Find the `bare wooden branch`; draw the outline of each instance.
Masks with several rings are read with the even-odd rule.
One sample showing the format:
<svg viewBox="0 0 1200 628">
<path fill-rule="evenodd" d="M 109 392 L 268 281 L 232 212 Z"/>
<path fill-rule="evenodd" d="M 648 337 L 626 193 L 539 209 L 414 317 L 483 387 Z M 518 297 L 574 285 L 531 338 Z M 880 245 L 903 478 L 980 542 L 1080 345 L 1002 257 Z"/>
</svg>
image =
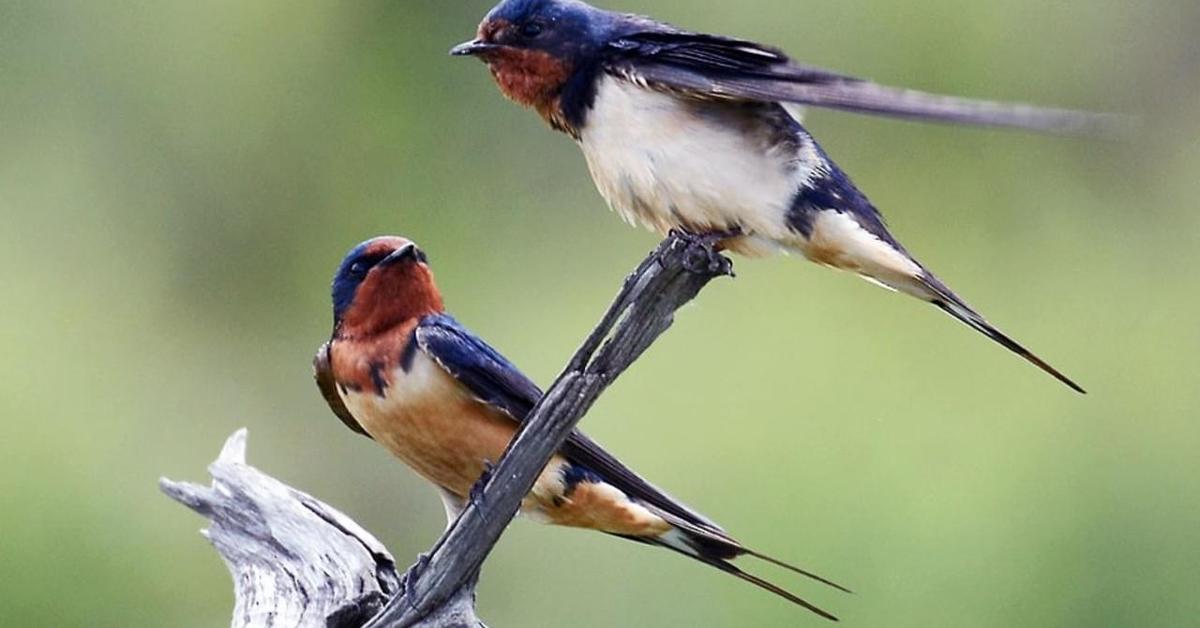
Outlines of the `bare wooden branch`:
<svg viewBox="0 0 1200 628">
<path fill-rule="evenodd" d="M 675 313 L 715 277 L 732 273 L 731 263 L 714 251 L 710 239 L 673 233 L 626 280 L 613 304 L 524 423 L 496 467 L 477 483 L 467 506 L 430 552 L 400 577 L 390 554 L 378 541 L 346 516 L 310 496 L 289 487 L 245 464 L 245 430 L 232 435 L 217 461 L 211 465 L 212 488 L 161 480 L 163 492 L 210 519 L 213 525 L 204 532 L 224 558 L 234 578 L 237 600 L 232 626 L 322 626 L 352 628 L 485 628 L 474 613 L 474 588 L 482 564 L 546 464 L 601 393 L 671 325 Z"/>
</svg>

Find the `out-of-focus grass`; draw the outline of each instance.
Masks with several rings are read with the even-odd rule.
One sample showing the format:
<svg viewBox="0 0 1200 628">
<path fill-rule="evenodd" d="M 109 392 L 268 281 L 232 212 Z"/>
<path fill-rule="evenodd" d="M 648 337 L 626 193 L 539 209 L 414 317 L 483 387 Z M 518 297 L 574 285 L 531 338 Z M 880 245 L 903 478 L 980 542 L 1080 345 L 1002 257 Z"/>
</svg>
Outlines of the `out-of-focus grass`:
<svg viewBox="0 0 1200 628">
<path fill-rule="evenodd" d="M 991 318 L 1089 387 L 1081 398 L 928 308 L 793 259 L 738 261 L 739 278 L 714 284 L 585 420 L 585 428 L 651 478 L 715 517 L 746 542 L 850 583 L 860 594 L 836 596 L 773 573 L 859 625 L 1181 626 L 1196 619 L 1200 559 L 1198 321 L 1200 118 L 1196 5 L 1182 0 L 1135 6 L 1118 2 L 892 3 L 870 0 L 797 6 L 779 0 L 711 5 L 645 0 L 615 7 L 780 44 L 806 60 L 886 81 L 965 94 L 1145 112 L 1139 141 L 1121 144 L 941 128 L 813 112 L 809 125 L 884 211 L 908 246 Z M 257 465 L 341 507 L 383 538 L 402 560 L 425 548 L 441 528 L 437 499 L 402 467 L 333 420 L 310 384 L 308 358 L 328 332 L 327 279 L 346 248 L 379 232 L 411 235 L 429 251 L 452 310 L 541 382 L 548 382 L 655 238 L 623 226 L 603 208 L 572 145 L 496 94 L 481 66 L 444 56 L 448 46 L 468 36 L 486 4 L 417 2 L 100 3 L 16 0 L 0 7 L 0 273 L 4 359 L 0 364 L 0 619 L 5 625 L 210 626 L 227 622 L 231 588 L 219 560 L 195 532 L 202 521 L 156 493 L 157 476 L 198 479 L 228 432 L 247 424 Z M 681 559 L 598 535 L 517 523 L 487 565 L 479 603 L 493 625 L 790 625 L 811 621 L 786 604 Z"/>
</svg>

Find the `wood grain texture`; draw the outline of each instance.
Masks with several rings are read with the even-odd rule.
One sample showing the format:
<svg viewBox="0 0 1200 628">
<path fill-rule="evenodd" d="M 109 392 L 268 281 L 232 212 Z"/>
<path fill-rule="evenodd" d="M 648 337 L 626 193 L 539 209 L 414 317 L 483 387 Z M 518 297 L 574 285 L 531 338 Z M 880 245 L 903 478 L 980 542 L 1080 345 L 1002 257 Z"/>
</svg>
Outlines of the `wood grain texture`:
<svg viewBox="0 0 1200 628">
<path fill-rule="evenodd" d="M 208 467 L 213 479 L 210 487 L 162 479 L 159 486 L 170 497 L 209 519 L 211 525 L 202 532 L 225 560 L 234 582 L 236 600 L 231 624 L 233 628 L 358 626 L 400 590 L 401 578 L 390 553 L 377 539 L 344 514 L 307 494 L 294 489 L 246 464 L 246 432 L 243 428 L 229 438 L 217 460 Z M 328 618 L 336 613 L 352 623 L 327 624 Z"/>
</svg>

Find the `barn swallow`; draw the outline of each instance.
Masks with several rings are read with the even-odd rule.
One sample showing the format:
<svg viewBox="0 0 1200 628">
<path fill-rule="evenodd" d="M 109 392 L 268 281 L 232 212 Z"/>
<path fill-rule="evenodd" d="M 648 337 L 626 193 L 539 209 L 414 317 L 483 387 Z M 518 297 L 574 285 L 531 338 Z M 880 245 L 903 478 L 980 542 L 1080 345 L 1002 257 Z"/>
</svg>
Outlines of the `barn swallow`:
<svg viewBox="0 0 1200 628">
<path fill-rule="evenodd" d="M 397 237 L 379 237 L 360 244 L 348 254 L 336 272 L 332 288 L 334 327 L 331 340 L 321 347 L 314 362 L 317 385 L 335 415 L 353 430 L 375 440 L 438 488 L 450 518 L 458 514 L 470 497 L 472 488 L 491 462 L 497 461 L 522 421 L 542 396 L 542 391 L 494 349 L 446 314 L 425 255 L 412 241 Z M 673 550 L 763 588 L 830 620 L 836 617 L 772 583 L 739 569 L 732 560 L 745 556 L 757 558 L 845 591 L 839 584 L 745 547 L 712 521 L 653 486 L 579 431 L 574 432 L 540 475 L 521 507 L 522 513 L 545 523 L 589 529 Z"/>
<path fill-rule="evenodd" d="M 989 323 L 908 252 L 889 231 L 880 212 L 802 126 L 798 107 L 808 105 L 895 117 L 1066 133 L 1110 131 L 1119 121 L 1116 116 L 962 99 L 894 88 L 793 62 L 782 50 L 750 41 L 687 31 L 644 17 L 605 11 L 576 0 L 505 0 L 489 12 L 480 25 L 475 39 L 452 48 L 451 55 L 479 57 L 488 67 L 505 96 L 537 111 L 552 128 L 570 136 L 581 148 L 594 181 L 608 205 L 627 221 L 664 234 L 673 229 L 710 237 L 723 248 L 747 255 L 796 252 L 821 265 L 851 271 L 879 285 L 924 300 L 1014 352 L 1080 393 L 1082 388 Z"/>
</svg>

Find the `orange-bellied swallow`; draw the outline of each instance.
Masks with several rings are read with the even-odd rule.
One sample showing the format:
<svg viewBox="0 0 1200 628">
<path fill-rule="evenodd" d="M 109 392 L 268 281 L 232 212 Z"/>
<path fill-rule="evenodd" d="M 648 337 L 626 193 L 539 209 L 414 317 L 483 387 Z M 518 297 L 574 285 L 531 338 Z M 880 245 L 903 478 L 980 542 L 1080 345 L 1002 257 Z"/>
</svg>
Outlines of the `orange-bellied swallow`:
<svg viewBox="0 0 1200 628">
<path fill-rule="evenodd" d="M 711 234 L 726 248 L 749 256 L 796 251 L 817 263 L 855 273 L 882 286 L 922 299 L 1009 349 L 1077 391 L 1084 392 L 1078 385 L 993 326 L 911 255 L 889 231 L 879 211 L 801 125 L 797 105 L 810 105 L 903 118 L 1070 133 L 1102 132 L 1119 122 L 1116 116 L 960 99 L 893 88 L 793 62 L 781 50 L 749 41 L 681 30 L 649 18 L 605 11 L 576 0 L 504 0 L 485 17 L 474 40 L 455 47 L 451 54 L 483 59 L 505 96 L 536 111 L 555 129 L 571 136 L 582 149 L 594 182 L 609 206 L 627 221 L 663 233 L 675 229 L 699 235 Z"/>
<path fill-rule="evenodd" d="M 411 241 L 397 237 L 379 237 L 358 245 L 342 262 L 332 284 L 335 327 L 330 341 L 319 349 L 315 363 L 317 385 L 333 411 L 348 427 L 375 440 L 438 488 L 450 517 L 462 510 L 477 479 L 500 457 L 522 421 L 542 396 L 541 390 L 495 350 L 447 315 L 424 253 Z M 656 488 L 579 431 L 575 431 L 539 476 L 520 509 L 527 516 L 552 524 L 590 529 L 673 550 L 743 579 L 831 620 L 836 617 L 775 584 L 741 570 L 731 562 L 741 556 L 752 556 L 845 591 L 840 585 L 745 547 L 710 520 Z"/>
</svg>

